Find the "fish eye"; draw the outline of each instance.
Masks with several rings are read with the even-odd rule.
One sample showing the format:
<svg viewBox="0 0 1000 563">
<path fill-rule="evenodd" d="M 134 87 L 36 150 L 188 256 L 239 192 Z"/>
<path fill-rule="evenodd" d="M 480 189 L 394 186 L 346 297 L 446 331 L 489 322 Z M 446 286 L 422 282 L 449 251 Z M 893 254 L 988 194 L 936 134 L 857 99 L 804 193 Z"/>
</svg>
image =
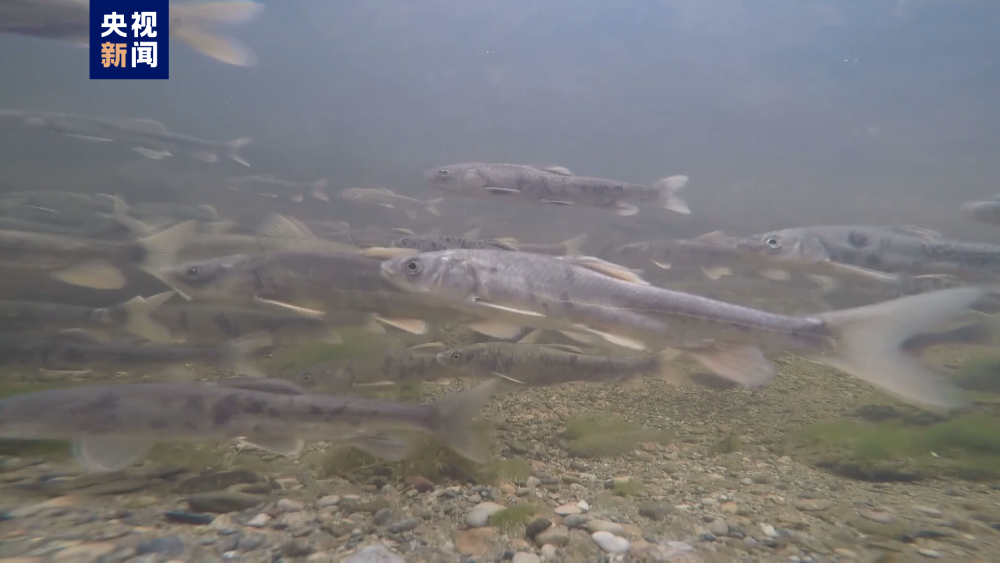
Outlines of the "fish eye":
<svg viewBox="0 0 1000 563">
<path fill-rule="evenodd" d="M 451 177 L 451 173 L 449 170 L 445 169 L 441 169 L 439 170 L 438 171 L 438 176 L 443 179 L 447 179 Z"/>
<path fill-rule="evenodd" d="M 409 247 L 411 244 L 409 240 L 404 239 L 400 241 L 400 245 L 403 247 Z"/>
<path fill-rule="evenodd" d="M 462 358 L 462 354 L 459 352 L 454 352 L 451 354 L 451 358 L 454 360 L 459 360 Z"/>
<path fill-rule="evenodd" d="M 312 377 L 310 373 L 306 372 L 308 373 L 304 373 L 301 375 L 301 379 L 305 381 L 311 381 Z"/>
<path fill-rule="evenodd" d="M 201 272 L 200 273 L 200 268 L 196 266 L 192 266 L 187 269 L 186 275 L 189 277 L 198 277 Z"/>
<path fill-rule="evenodd" d="M 767 246 L 772 249 L 777 249 L 781 247 L 781 242 L 778 238 L 771 236 L 773 237 L 768 237 L 763 241 Z"/>
<path fill-rule="evenodd" d="M 412 275 L 417 275 L 421 273 L 423 268 L 419 260 L 413 259 L 407 261 L 404 265 L 407 274 Z"/>
</svg>

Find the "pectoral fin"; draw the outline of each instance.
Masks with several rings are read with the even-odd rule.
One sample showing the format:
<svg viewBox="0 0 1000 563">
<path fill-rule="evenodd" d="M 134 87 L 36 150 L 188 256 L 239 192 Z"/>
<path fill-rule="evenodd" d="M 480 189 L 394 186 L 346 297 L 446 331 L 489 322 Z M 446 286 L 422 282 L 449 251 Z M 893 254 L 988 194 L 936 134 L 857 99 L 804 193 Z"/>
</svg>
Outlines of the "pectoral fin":
<svg viewBox="0 0 1000 563">
<path fill-rule="evenodd" d="M 256 436 L 247 437 L 242 441 L 264 450 L 286 456 L 292 456 L 300 453 L 304 447 L 304 441 L 296 438 L 280 436 L 254 435 Z"/>
<path fill-rule="evenodd" d="M 376 433 L 362 435 L 350 438 L 347 442 L 351 445 L 369 454 L 387 461 L 398 461 L 410 456 L 413 452 L 413 444 L 405 436 L 387 433 Z"/>
<path fill-rule="evenodd" d="M 765 269 L 758 272 L 761 276 L 767 279 L 774 281 L 788 281 L 791 279 L 791 275 L 787 271 L 775 269 Z"/>
<path fill-rule="evenodd" d="M 422 335 L 427 333 L 428 329 L 427 323 L 418 319 L 403 319 L 387 318 L 376 315 L 373 318 L 378 321 L 392 327 L 414 334 Z"/>
<path fill-rule="evenodd" d="M 292 304 L 279 301 L 255 297 L 254 302 L 266 306 L 278 308 L 287 312 L 291 312 L 300 315 L 313 318 L 321 318 L 325 317 L 326 313 L 322 311 L 294 305 Z"/>
<path fill-rule="evenodd" d="M 764 357 L 762 353 L 756 346 L 745 346 L 723 347 L 711 346 L 707 347 L 685 348 L 684 350 L 703 366 L 719 376 L 749 388 L 758 387 L 772 378 L 776 372 L 775 366 Z"/>
<path fill-rule="evenodd" d="M 521 327 L 505 323 L 489 321 L 485 321 L 468 325 L 468 328 L 478 333 L 495 338 L 509 340 L 517 338 L 522 332 Z"/>
<path fill-rule="evenodd" d="M 644 280 L 634 271 L 619 265 L 591 256 L 564 256 L 557 259 L 570 262 L 578 266 L 586 268 L 609 276 L 624 281 L 641 285 L 651 285 Z"/>
<path fill-rule="evenodd" d="M 570 201 L 551 200 L 547 199 L 541 199 L 540 202 L 543 203 L 547 204 L 566 205 L 571 205 L 574 203 Z"/>
<path fill-rule="evenodd" d="M 522 191 L 517 189 L 511 188 L 506 188 L 491 186 L 483 187 L 485 191 L 496 194 L 518 194 Z"/>
<path fill-rule="evenodd" d="M 731 275 L 732 271 L 726 267 L 707 267 L 702 269 L 703 274 L 710 279 L 717 280 L 724 276 Z"/>
<path fill-rule="evenodd" d="M 85 435 L 73 441 L 72 450 L 76 459 L 90 472 L 106 472 L 115 471 L 127 468 L 147 454 L 152 447 L 152 442 L 143 439 L 104 435 Z"/>
<path fill-rule="evenodd" d="M 616 215 L 626 217 L 635 215 L 639 209 L 636 205 L 628 203 L 621 202 L 616 205 Z"/>
<path fill-rule="evenodd" d="M 480 307 L 488 309 L 521 315 L 535 317 L 544 317 L 545 315 L 533 311 L 520 309 L 491 303 L 486 301 L 476 300 L 475 304 Z"/>
</svg>

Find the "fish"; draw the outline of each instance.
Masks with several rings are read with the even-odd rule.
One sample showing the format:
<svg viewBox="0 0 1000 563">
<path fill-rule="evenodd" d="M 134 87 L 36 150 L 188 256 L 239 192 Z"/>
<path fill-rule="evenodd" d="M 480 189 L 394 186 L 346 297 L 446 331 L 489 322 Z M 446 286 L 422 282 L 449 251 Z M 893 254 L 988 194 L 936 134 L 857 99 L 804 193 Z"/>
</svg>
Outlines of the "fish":
<svg viewBox="0 0 1000 563">
<path fill-rule="evenodd" d="M 74 457 L 89 473 L 123 470 L 146 456 L 155 443 L 201 443 L 226 442 L 239 438 L 262 449 L 285 456 L 300 454 L 306 441 L 332 441 L 350 444 L 378 457 L 395 462 L 413 453 L 413 443 L 401 433 L 411 431 L 429 434 L 460 455 L 478 463 L 487 460 L 482 447 L 469 428 L 470 419 L 477 415 L 496 391 L 496 382 L 491 381 L 431 404 L 414 404 L 346 396 L 311 394 L 289 382 L 267 378 L 236 378 L 213 383 L 187 382 L 91 385 L 29 393 L 0 400 L 0 437 L 23 440 L 54 439 L 71 440 Z"/>
<path fill-rule="evenodd" d="M 40 270 L 47 272 L 48 277 L 68 284 L 97 289 L 121 289 L 127 281 L 120 267 L 126 265 L 142 267 L 154 272 L 162 265 L 177 262 L 173 250 L 177 240 L 183 240 L 195 226 L 193 222 L 180 224 L 136 241 L 124 242 L 22 231 L 0 230 L 0 264 L 9 269 Z"/>
<path fill-rule="evenodd" d="M 393 240 L 388 247 L 371 247 L 363 250 L 358 253 L 365 256 L 384 258 L 403 256 L 421 252 L 459 248 L 471 249 L 483 248 L 513 251 L 517 251 L 518 247 L 493 239 L 485 239 L 469 238 L 465 235 L 460 236 L 438 235 L 409 235 Z"/>
<path fill-rule="evenodd" d="M 732 268 L 740 265 L 741 257 L 735 245 L 738 238 L 725 236 L 720 230 L 691 239 L 661 239 L 631 243 L 611 249 L 603 255 L 615 262 L 641 268 L 646 268 L 652 265 L 661 270 L 698 270 L 706 277 L 713 280 L 734 274 Z"/>
<path fill-rule="evenodd" d="M 0 126 L 16 126 L 91 142 L 112 142 L 126 145 L 145 157 L 157 160 L 183 153 L 203 162 L 214 163 L 224 157 L 246 166 L 250 166 L 239 151 L 253 141 L 250 137 L 245 137 L 229 141 L 207 140 L 171 132 L 159 121 L 141 118 L 111 118 L 29 110 L 0 110 Z"/>
<path fill-rule="evenodd" d="M 450 373 L 436 361 L 437 352 L 445 348 L 444 344 L 437 342 L 427 342 L 399 349 L 389 349 L 376 364 L 366 365 L 353 361 L 334 360 L 320 363 L 306 368 L 295 374 L 293 380 L 302 386 L 310 388 L 316 387 L 335 392 L 346 391 L 356 385 L 372 384 L 377 382 L 400 383 L 431 381 L 447 377 Z"/>
<path fill-rule="evenodd" d="M 924 408 L 946 410 L 965 406 L 965 400 L 947 380 L 913 362 L 899 347 L 911 336 L 966 312 L 969 306 L 984 298 L 986 291 L 973 287 L 957 288 L 904 297 L 864 307 L 800 316 L 782 315 L 626 280 L 624 276 L 607 275 L 606 266 L 595 268 L 585 260 L 488 250 L 445 250 L 386 260 L 380 266 L 385 279 L 400 289 L 434 303 L 490 318 L 487 328 L 498 332 L 513 326 L 560 330 L 598 336 L 616 345 L 639 350 L 672 348 L 683 352 L 714 373 L 748 387 L 758 387 L 774 377 L 775 367 L 762 353 L 760 346 L 803 354 L 817 362 L 856 377 L 904 401 Z"/>
<path fill-rule="evenodd" d="M 668 381 L 675 377 L 673 372 L 666 367 L 677 355 L 672 349 L 659 354 L 634 357 L 620 357 L 589 355 L 583 353 L 576 347 L 550 344 L 542 345 L 517 342 L 494 342 L 472 344 L 439 352 L 435 357 L 442 366 L 459 370 L 469 375 L 487 379 L 497 377 L 528 386 L 545 386 L 571 382 L 585 382 L 598 383 L 627 381 L 648 373 Z"/>
<path fill-rule="evenodd" d="M 158 274 L 178 293 L 193 300 L 261 308 L 320 319 L 332 325 L 349 326 L 366 326 L 374 330 L 384 325 L 415 334 L 426 334 L 429 329 L 427 321 L 447 322 L 457 315 L 459 319 L 468 319 L 467 315 L 431 306 L 396 288 L 380 276 L 380 260 L 349 253 L 269 252 L 226 256 L 214 259 L 185 262 L 162 269 Z"/>
<path fill-rule="evenodd" d="M 173 369 L 185 363 L 195 362 L 233 370 L 246 375 L 256 375 L 260 372 L 246 359 L 246 355 L 271 345 L 272 339 L 265 334 L 257 334 L 233 340 L 218 346 L 182 346 L 154 343 L 137 344 L 130 342 L 103 342 L 81 331 L 70 330 L 47 334 L 32 334 L 6 333 L 0 334 L 0 365 L 43 368 L 51 370 L 76 369 L 107 370 L 122 367 L 133 369 L 155 367 Z"/>
<path fill-rule="evenodd" d="M 553 244 L 541 243 L 527 243 L 521 242 L 516 239 L 507 237 L 494 239 L 502 243 L 510 244 L 516 247 L 519 251 L 539 254 L 572 256 L 581 255 L 581 247 L 587 240 L 589 236 L 587 233 L 582 233 L 563 242 Z"/>
<path fill-rule="evenodd" d="M 256 62 L 256 57 L 252 50 L 235 40 L 212 32 L 211 28 L 220 25 L 238 25 L 248 23 L 257 17 L 263 10 L 263 4 L 246 1 L 220 1 L 216 2 L 203 2 L 169 3 L 169 27 L 171 37 L 180 40 L 201 53 L 222 62 L 238 66 L 253 66 Z M 79 47 L 89 47 L 90 17 L 90 4 L 88 0 L 8 0 L 0 4 L 0 32 L 57 40 Z"/>
<path fill-rule="evenodd" d="M 411 219 L 416 219 L 420 212 L 426 212 L 436 217 L 440 217 L 439 205 L 443 198 L 434 199 L 427 201 L 423 201 L 398 194 L 386 188 L 364 188 L 357 187 L 344 189 L 336 196 L 341 199 L 358 201 L 358 202 L 374 204 L 391 209 L 400 208 Z"/>
<path fill-rule="evenodd" d="M 293 202 L 301 202 L 305 199 L 303 194 L 308 194 L 317 199 L 328 202 L 330 198 L 326 191 L 329 180 L 325 178 L 310 182 L 297 182 L 278 179 L 271 175 L 253 175 L 249 176 L 233 177 L 225 180 L 230 190 L 239 191 L 244 189 L 267 190 L 276 190 L 283 194 L 287 194 Z"/>
<path fill-rule="evenodd" d="M 105 332 L 124 332 L 155 342 L 168 342 L 170 338 L 169 330 L 152 318 L 151 314 L 174 294 L 170 291 L 146 298 L 137 296 L 122 303 L 109 307 L 92 307 L 28 301 L 8 301 L 0 300 L 0 331 L 57 331 L 69 327 L 90 331 Z"/>
<path fill-rule="evenodd" d="M 817 226 L 787 229 L 741 238 L 736 247 L 746 259 L 755 260 L 777 269 L 798 271 L 878 284 L 903 285 L 908 277 L 926 275 L 948 275 L 970 282 L 994 280 L 1000 271 L 1000 245 L 945 239 L 940 233 L 916 227 L 853 226 Z"/>
<path fill-rule="evenodd" d="M 205 344 L 215 344 L 251 334 L 263 332 L 269 334 L 277 345 L 297 342 L 318 340 L 331 344 L 338 344 L 342 342 L 337 326 L 331 326 L 322 320 L 290 312 L 260 309 L 208 302 L 190 302 L 177 299 L 151 312 L 152 320 L 167 329 L 171 341 Z"/>
<path fill-rule="evenodd" d="M 962 204 L 960 208 L 963 213 L 979 221 L 996 225 L 1000 225 L 1000 194 L 983 200 L 971 201 Z"/>
<path fill-rule="evenodd" d="M 424 176 L 431 188 L 452 194 L 480 198 L 569 206 L 574 205 L 610 209 L 620 216 L 633 216 L 639 211 L 638 204 L 648 203 L 682 214 L 690 214 L 689 206 L 675 194 L 687 185 L 689 178 L 683 175 L 677 175 L 662 179 L 648 186 L 598 178 L 578 176 L 561 167 L 542 168 L 530 165 L 485 163 L 464 163 L 441 166 L 427 171 Z"/>
</svg>

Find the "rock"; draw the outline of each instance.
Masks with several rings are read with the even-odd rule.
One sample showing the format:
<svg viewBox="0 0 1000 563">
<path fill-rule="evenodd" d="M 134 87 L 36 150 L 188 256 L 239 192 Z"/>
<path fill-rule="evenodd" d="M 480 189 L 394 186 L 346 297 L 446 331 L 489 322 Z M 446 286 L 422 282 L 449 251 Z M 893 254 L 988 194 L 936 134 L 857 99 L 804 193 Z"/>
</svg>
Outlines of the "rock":
<svg viewBox="0 0 1000 563">
<path fill-rule="evenodd" d="M 538 534 L 534 538 L 536 544 L 540 545 L 550 544 L 559 547 L 565 547 L 569 542 L 569 529 L 565 526 L 564 525 L 553 526 Z"/>
<path fill-rule="evenodd" d="M 533 521 L 526 526 L 525 533 L 526 537 L 533 539 L 538 534 L 552 526 L 552 522 L 548 519 L 540 518 Z"/>
<path fill-rule="evenodd" d="M 271 521 L 272 517 L 265 513 L 260 513 L 245 524 L 249 527 L 258 528 L 262 528 L 268 524 Z"/>
<path fill-rule="evenodd" d="M 315 504 L 317 508 L 325 508 L 329 507 L 336 506 L 340 503 L 341 499 L 340 495 L 329 495 L 321 498 L 317 500 Z"/>
<path fill-rule="evenodd" d="M 624 527 L 620 524 L 604 520 L 596 519 L 587 521 L 586 526 L 587 530 L 592 533 L 602 531 L 610 533 L 617 536 L 624 536 L 625 532 Z"/>
<path fill-rule="evenodd" d="M 930 558 L 941 558 L 943 554 L 933 549 L 925 548 L 921 548 L 916 551 L 922 556 Z"/>
<path fill-rule="evenodd" d="M 798 500 L 793 504 L 798 510 L 810 512 L 826 510 L 833 506 L 833 502 L 827 499 L 818 498 L 816 499 L 803 498 Z"/>
<path fill-rule="evenodd" d="M 201 474 L 189 477 L 179 482 L 174 489 L 177 494 L 189 494 L 220 491 L 237 484 L 247 484 L 256 483 L 262 479 L 252 471 L 243 469 L 239 470 Z"/>
<path fill-rule="evenodd" d="M 512 559 L 512 563 L 541 563 L 541 560 L 538 555 L 528 552 L 522 552 L 524 551 L 515 553 Z"/>
<path fill-rule="evenodd" d="M 589 503 L 588 503 L 584 500 L 580 500 L 577 504 L 577 506 L 581 511 L 585 513 L 589 511 L 590 509 Z"/>
<path fill-rule="evenodd" d="M 595 543 L 605 552 L 618 554 L 628 552 L 631 543 L 626 539 L 615 535 L 606 531 L 593 532 L 591 536 Z"/>
<path fill-rule="evenodd" d="M 588 521 L 588 517 L 584 515 L 580 514 L 575 514 L 567 516 L 563 520 L 563 524 L 572 529 L 581 527 Z"/>
<path fill-rule="evenodd" d="M 760 529 L 764 535 L 770 538 L 779 537 L 775 529 L 772 525 L 765 523 L 760 523 L 759 526 Z"/>
<path fill-rule="evenodd" d="M 540 485 L 540 481 L 537 477 L 529 476 L 525 482 L 525 486 L 530 489 L 533 489 Z"/>
<path fill-rule="evenodd" d="M 219 513 L 237 512 L 249 509 L 262 504 L 263 499 L 259 497 L 240 493 L 222 492 L 210 492 L 191 495 L 187 499 L 187 503 L 191 511 L 196 512 Z"/>
<path fill-rule="evenodd" d="M 282 554 L 287 557 L 307 557 L 315 551 L 314 547 L 306 540 L 302 539 L 296 539 L 287 542 L 282 545 L 280 550 Z"/>
<path fill-rule="evenodd" d="M 710 532 L 715 535 L 720 537 L 728 535 L 730 527 L 728 523 L 725 519 L 717 518 L 710 523 L 709 523 L 707 527 Z"/>
<path fill-rule="evenodd" d="M 942 516 L 942 512 L 936 508 L 925 506 L 917 505 L 912 508 L 917 511 L 930 516 L 938 517 Z"/>
<path fill-rule="evenodd" d="M 215 517 L 207 514 L 199 514 L 181 510 L 175 510 L 164 513 L 165 519 L 170 522 L 198 525 L 206 525 L 210 524 L 214 521 Z"/>
<path fill-rule="evenodd" d="M 641 503 L 638 507 L 638 511 L 640 515 L 655 521 L 664 521 L 670 513 L 674 510 L 674 507 L 665 503 L 656 501 L 648 501 Z"/>
<path fill-rule="evenodd" d="M 859 511 L 859 515 L 869 520 L 882 524 L 891 524 L 897 522 L 897 517 L 889 511 L 876 509 L 874 510 L 863 510 Z"/>
<path fill-rule="evenodd" d="M 304 506 L 304 503 L 292 499 L 282 498 L 277 503 L 276 508 L 282 512 L 297 512 L 303 510 Z"/>
<path fill-rule="evenodd" d="M 183 540 L 177 536 L 164 536 L 166 537 L 157 538 L 145 541 L 139 544 L 136 548 L 136 555 L 151 554 L 159 554 L 169 556 L 179 555 L 184 552 L 185 545 Z"/>
<path fill-rule="evenodd" d="M 550 544 L 545 544 L 540 549 L 541 555 L 548 561 L 552 561 L 556 558 L 558 553 L 558 549 L 554 546 Z"/>
<path fill-rule="evenodd" d="M 373 524 L 380 527 L 388 524 L 392 517 L 392 513 L 391 509 L 387 508 L 383 508 L 376 512 L 373 516 Z"/>
<path fill-rule="evenodd" d="M 434 483 L 422 476 L 417 475 L 409 477 L 404 481 L 411 486 L 419 493 L 424 493 L 432 491 L 435 489 Z"/>
<path fill-rule="evenodd" d="M 461 530 L 454 532 L 453 541 L 456 551 L 464 555 L 479 557 L 485 556 L 494 542 L 498 537 L 498 533 L 493 527 L 484 527 L 465 530 Z"/>
<path fill-rule="evenodd" d="M 773 484 L 776 480 L 774 476 L 770 474 L 766 473 L 753 473 L 750 477 L 753 483 L 760 484 Z"/>
<path fill-rule="evenodd" d="M 359 550 L 349 557 L 343 560 L 343 563 L 406 563 L 405 559 L 401 556 L 393 552 L 382 543 L 367 546 Z"/>
<path fill-rule="evenodd" d="M 467 515 L 465 519 L 466 525 L 470 528 L 478 528 L 487 526 L 489 517 L 490 516 L 507 508 L 494 502 L 482 502 L 474 507 Z"/>
<path fill-rule="evenodd" d="M 115 544 L 111 542 L 101 542 L 97 543 L 87 543 L 71 546 L 56 553 L 52 559 L 52 563 L 72 563 L 97 561 L 114 552 L 117 548 Z"/>
<path fill-rule="evenodd" d="M 389 533 L 397 534 L 412 530 L 418 527 L 421 522 L 420 518 L 406 518 L 389 525 L 387 529 Z"/>
<path fill-rule="evenodd" d="M 556 515 L 563 516 L 567 516 L 573 514 L 578 514 L 583 513 L 581 509 L 577 504 L 573 503 L 567 503 L 557 507 L 554 511 Z"/>
</svg>

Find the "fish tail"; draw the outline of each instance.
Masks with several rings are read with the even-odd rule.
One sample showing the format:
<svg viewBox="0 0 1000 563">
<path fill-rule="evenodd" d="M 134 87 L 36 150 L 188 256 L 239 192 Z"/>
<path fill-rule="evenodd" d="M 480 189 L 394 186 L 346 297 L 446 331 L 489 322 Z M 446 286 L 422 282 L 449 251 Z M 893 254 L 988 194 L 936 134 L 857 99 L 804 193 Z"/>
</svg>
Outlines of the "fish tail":
<svg viewBox="0 0 1000 563">
<path fill-rule="evenodd" d="M 565 255 L 570 256 L 577 256 L 581 255 L 581 248 L 588 238 L 588 233 L 582 233 L 561 243 L 565 250 Z"/>
<path fill-rule="evenodd" d="M 188 220 L 136 241 L 144 249 L 145 255 L 139 265 L 141 269 L 165 283 L 168 287 L 172 287 L 161 274 L 162 269 L 176 263 L 180 252 L 197 232 L 198 225 L 196 220 Z M 189 296 L 173 287 L 185 300 L 190 300 Z"/>
<path fill-rule="evenodd" d="M 310 184 L 310 194 L 317 199 L 324 201 L 329 202 L 330 198 L 326 191 L 328 184 L 328 178 L 324 178 L 319 180 L 315 181 Z"/>
<path fill-rule="evenodd" d="M 107 290 L 120 289 L 125 286 L 127 281 L 120 269 L 105 261 L 92 261 L 75 265 L 59 271 L 50 273 L 49 277 L 61 282 L 76 286 Z"/>
<path fill-rule="evenodd" d="M 169 291 L 151 297 L 147 299 L 141 296 L 137 296 L 114 307 L 124 311 L 125 315 L 124 330 L 130 333 L 150 341 L 162 343 L 170 340 L 171 335 L 169 329 L 156 321 L 150 316 L 152 312 L 174 295 L 174 291 Z"/>
<path fill-rule="evenodd" d="M 427 202 L 426 206 L 426 210 L 432 215 L 438 217 L 442 216 L 438 205 L 443 201 L 443 198 L 437 198 L 431 200 Z"/>
<path fill-rule="evenodd" d="M 940 376 L 925 369 L 905 353 L 903 347 L 906 341 L 915 335 L 964 312 L 986 294 L 976 287 L 950 289 L 901 298 L 858 308 L 823 313 L 817 316 L 824 321 L 836 341 L 835 352 L 825 355 L 814 355 L 811 359 L 857 377 L 906 402 L 929 408 L 944 410 L 962 407 L 967 403 L 958 390 Z"/>
<path fill-rule="evenodd" d="M 683 214 L 690 214 L 691 211 L 687 203 L 676 195 L 676 192 L 685 187 L 690 177 L 683 175 L 676 175 L 659 180 L 652 186 L 659 191 L 660 205 L 665 208 L 672 211 Z"/>
<path fill-rule="evenodd" d="M 264 377 L 263 373 L 251 362 L 247 358 L 247 356 L 261 349 L 272 345 L 273 339 L 271 335 L 265 332 L 258 332 L 220 344 L 221 362 L 223 366 L 237 372 L 239 375 L 255 377 Z"/>
<path fill-rule="evenodd" d="M 239 150 L 252 142 L 254 140 L 249 137 L 243 137 L 226 143 L 226 156 L 230 159 L 245 166 L 250 166 L 248 162 L 239 154 Z"/>
<path fill-rule="evenodd" d="M 470 430 L 470 420 L 477 415 L 497 391 L 501 383 L 501 379 L 492 379 L 470 390 L 465 391 L 431 405 L 436 414 L 433 430 L 435 436 L 456 453 L 476 463 L 482 463 L 486 461 L 487 454 Z"/>
<path fill-rule="evenodd" d="M 236 25 L 248 23 L 257 17 L 264 9 L 263 4 L 247 1 L 220 1 L 177 4 L 170 3 L 171 34 L 194 49 L 210 57 L 225 63 L 245 67 L 254 66 L 257 61 L 255 53 L 248 47 L 234 39 L 222 36 L 205 28 L 217 25 Z"/>
</svg>

